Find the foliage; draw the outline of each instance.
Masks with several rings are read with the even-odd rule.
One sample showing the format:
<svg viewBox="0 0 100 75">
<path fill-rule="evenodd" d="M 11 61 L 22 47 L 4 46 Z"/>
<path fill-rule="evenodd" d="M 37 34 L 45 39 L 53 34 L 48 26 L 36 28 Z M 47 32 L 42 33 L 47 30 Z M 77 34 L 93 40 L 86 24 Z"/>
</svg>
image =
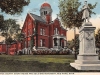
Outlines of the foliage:
<svg viewBox="0 0 100 75">
<path fill-rule="evenodd" d="M 80 0 L 59 0 L 59 7 L 60 11 L 59 16 L 61 20 L 63 25 L 67 28 L 79 27 L 78 28 L 82 25 L 83 20 L 82 19 L 82 11 L 83 10 L 79 11 L 79 7 L 81 6 L 81 2 L 78 1 Z M 90 8 L 90 17 L 91 15 L 91 14 L 95 14 L 95 12 L 91 11 L 96 7 L 97 3 L 93 4 L 95 5 L 89 4 L 88 4 Z"/>
<path fill-rule="evenodd" d="M 95 34 L 95 39 L 96 47 L 99 48 L 100 48 L 100 29 L 98 29 L 97 32 L 96 36 Z"/>
<path fill-rule="evenodd" d="M 3 28 L 4 24 L 4 19 L 3 15 L 0 15 L 0 30 L 2 31 L 4 27 Z"/>
<path fill-rule="evenodd" d="M 76 52 L 79 52 L 79 34 L 76 34 L 75 37 L 75 48 Z"/>
<path fill-rule="evenodd" d="M 15 14 L 19 14 L 23 11 L 23 7 L 29 4 L 30 2 L 30 0 L 0 0 L 0 5 L 1 11 L 6 13 L 9 14 L 14 15 Z"/>
<path fill-rule="evenodd" d="M 74 39 L 72 39 L 72 40 L 67 42 L 67 47 L 72 50 L 74 46 Z"/>
<path fill-rule="evenodd" d="M 1 8 L 0 12 L 5 12 L 7 14 L 13 15 L 17 14 L 18 15 L 23 12 L 23 7 L 28 5 L 30 2 L 30 0 L 0 0 L 0 10 Z M 4 24 L 4 16 L 0 14 L 0 30 L 5 30 L 2 28 L 5 28 L 3 22 Z"/>
<path fill-rule="evenodd" d="M 74 49 L 78 51 L 79 49 L 79 34 L 76 34 L 75 36 L 75 40 L 73 39 L 70 41 L 68 41 L 68 48 L 71 49 L 76 48 Z M 74 45 L 74 43 L 75 43 L 75 44 Z"/>
<path fill-rule="evenodd" d="M 18 41 L 23 41 L 25 36 L 23 36 L 25 35 L 21 33 L 17 33 L 14 38 Z"/>
<path fill-rule="evenodd" d="M 9 20 L 5 20 L 4 23 L 2 33 L 1 33 L 3 37 L 5 37 L 7 43 L 8 41 L 11 42 L 11 38 L 13 41 L 15 34 L 16 36 L 17 32 L 20 28 L 19 24 L 16 24 L 16 20 L 12 19 L 7 19 Z"/>
</svg>

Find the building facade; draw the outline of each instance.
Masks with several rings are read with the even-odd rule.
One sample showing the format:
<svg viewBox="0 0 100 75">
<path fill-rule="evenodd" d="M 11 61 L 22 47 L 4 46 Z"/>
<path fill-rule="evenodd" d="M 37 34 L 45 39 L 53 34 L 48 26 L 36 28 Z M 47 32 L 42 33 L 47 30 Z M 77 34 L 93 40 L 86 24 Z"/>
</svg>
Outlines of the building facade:
<svg viewBox="0 0 100 75">
<path fill-rule="evenodd" d="M 23 43 L 23 46 L 22 47 L 27 49 L 30 48 L 32 43 L 34 44 L 34 45 L 33 49 L 36 50 L 47 49 L 56 50 L 60 50 L 66 48 L 67 38 L 66 39 L 67 30 L 63 28 L 63 25 L 62 27 L 60 20 L 59 22 L 58 16 L 53 22 L 52 19 L 52 9 L 49 3 L 46 2 L 42 4 L 40 8 L 40 16 L 30 13 L 27 14 L 24 24 L 22 28 L 22 32 L 25 36 Z"/>
</svg>

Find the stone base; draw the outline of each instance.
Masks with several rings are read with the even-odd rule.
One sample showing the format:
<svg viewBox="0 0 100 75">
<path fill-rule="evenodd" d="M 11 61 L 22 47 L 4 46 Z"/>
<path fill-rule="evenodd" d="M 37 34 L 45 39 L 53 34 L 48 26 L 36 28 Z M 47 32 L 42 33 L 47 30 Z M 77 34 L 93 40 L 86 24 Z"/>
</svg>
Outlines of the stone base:
<svg viewBox="0 0 100 75">
<path fill-rule="evenodd" d="M 78 70 L 100 70 L 100 64 L 82 64 L 74 63 L 70 63 L 71 66 Z M 100 61 L 99 60 L 99 62 L 100 62 Z"/>
<path fill-rule="evenodd" d="M 98 56 L 96 55 L 78 55 L 77 61 L 76 59 L 74 63 L 70 63 L 71 66 L 78 70 L 100 70 L 100 60 L 98 60 Z"/>
</svg>

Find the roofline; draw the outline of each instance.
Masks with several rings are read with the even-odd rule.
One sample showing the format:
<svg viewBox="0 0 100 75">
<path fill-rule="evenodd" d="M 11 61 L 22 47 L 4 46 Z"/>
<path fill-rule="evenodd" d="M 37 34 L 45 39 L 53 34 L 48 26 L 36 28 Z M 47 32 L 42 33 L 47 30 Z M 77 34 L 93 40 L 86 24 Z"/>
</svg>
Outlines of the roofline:
<svg viewBox="0 0 100 75">
<path fill-rule="evenodd" d="M 35 20 L 30 13 L 28 13 L 30 17 L 34 20 Z"/>
</svg>

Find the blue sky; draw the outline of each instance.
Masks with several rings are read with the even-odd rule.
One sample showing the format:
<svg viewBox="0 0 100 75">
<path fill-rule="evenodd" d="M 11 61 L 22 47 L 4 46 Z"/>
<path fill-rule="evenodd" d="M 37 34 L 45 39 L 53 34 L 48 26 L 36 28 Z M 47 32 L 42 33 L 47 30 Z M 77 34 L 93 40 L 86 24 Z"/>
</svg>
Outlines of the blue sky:
<svg viewBox="0 0 100 75">
<path fill-rule="evenodd" d="M 6 17 L 3 18 L 8 19 L 10 18 L 17 19 L 17 21 L 21 26 L 22 27 L 26 17 L 27 13 L 30 12 L 37 15 L 40 15 L 40 12 L 39 11 L 41 6 L 45 1 L 49 3 L 51 6 L 53 10 L 52 16 L 53 20 L 57 17 L 57 14 L 59 14 L 59 7 L 58 9 L 59 0 L 30 0 L 30 4 L 29 5 L 24 7 L 23 9 L 23 13 L 22 11 L 21 15 L 15 15 L 13 16 L 5 14 L 6 13 L 0 13 L 1 14 L 2 14 Z M 95 4 L 96 1 L 98 3 L 96 7 L 93 11 L 95 11 L 96 15 L 92 15 L 91 20 L 90 21 L 94 24 L 92 25 L 96 26 L 96 30 L 98 28 L 100 28 L 100 0 L 87 0 L 88 4 L 89 3 Z M 69 34 L 73 34 L 73 30 L 69 30 L 68 33 L 68 38 L 72 39 L 69 37 L 73 37 L 74 36 Z M 82 2 L 82 6 L 80 8 L 84 5 L 84 1 L 86 0 L 80 0 L 78 1 Z M 78 29 L 77 32 L 78 34 Z"/>
</svg>

